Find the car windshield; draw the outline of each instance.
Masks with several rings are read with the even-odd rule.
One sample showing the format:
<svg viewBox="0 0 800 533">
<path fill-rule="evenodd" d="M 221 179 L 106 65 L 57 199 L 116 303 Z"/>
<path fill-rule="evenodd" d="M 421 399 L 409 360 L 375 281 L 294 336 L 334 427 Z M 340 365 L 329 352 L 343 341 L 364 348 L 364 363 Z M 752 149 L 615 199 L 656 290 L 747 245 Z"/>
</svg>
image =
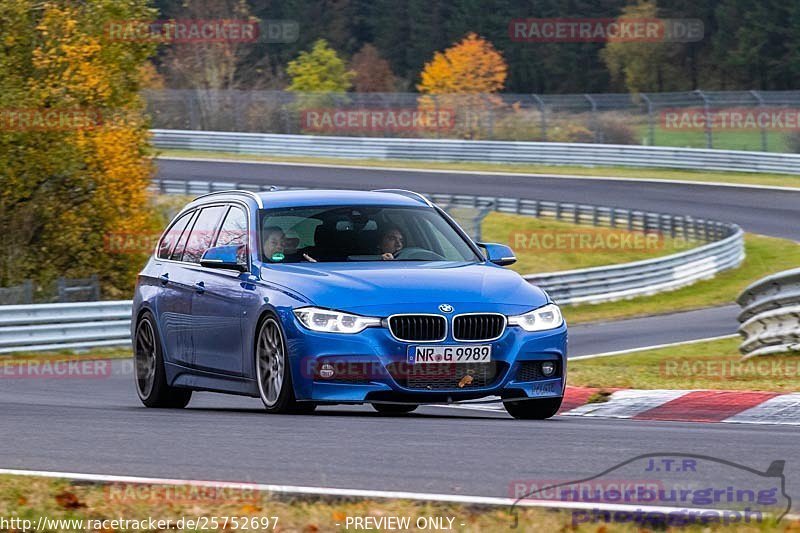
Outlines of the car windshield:
<svg viewBox="0 0 800 533">
<path fill-rule="evenodd" d="M 262 210 L 260 218 L 260 255 L 265 262 L 278 263 L 321 262 L 385 261 L 444 261 L 475 262 L 481 259 L 448 221 L 435 210 L 427 207 L 366 206 L 320 206 Z"/>
</svg>

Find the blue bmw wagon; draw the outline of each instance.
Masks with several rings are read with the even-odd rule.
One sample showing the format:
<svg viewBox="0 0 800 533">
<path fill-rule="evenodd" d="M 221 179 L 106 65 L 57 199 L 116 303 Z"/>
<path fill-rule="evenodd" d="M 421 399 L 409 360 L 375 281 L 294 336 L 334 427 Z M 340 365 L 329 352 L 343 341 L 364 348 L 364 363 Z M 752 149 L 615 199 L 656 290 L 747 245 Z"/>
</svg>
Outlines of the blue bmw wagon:
<svg viewBox="0 0 800 533">
<path fill-rule="evenodd" d="M 136 390 L 146 407 L 186 407 L 194 391 L 212 391 L 260 397 L 268 413 L 307 413 L 324 404 L 369 404 L 383 414 L 406 414 L 422 404 L 451 403 L 498 396 L 512 417 L 539 420 L 553 416 L 561 406 L 566 380 L 567 328 L 559 309 L 544 292 L 505 267 L 516 260 L 511 249 L 503 245 L 473 242 L 448 214 L 419 194 L 404 190 L 353 191 L 304 190 L 263 192 L 225 191 L 201 196 L 184 207 L 167 228 L 137 280 L 133 305 L 132 328 Z"/>
</svg>

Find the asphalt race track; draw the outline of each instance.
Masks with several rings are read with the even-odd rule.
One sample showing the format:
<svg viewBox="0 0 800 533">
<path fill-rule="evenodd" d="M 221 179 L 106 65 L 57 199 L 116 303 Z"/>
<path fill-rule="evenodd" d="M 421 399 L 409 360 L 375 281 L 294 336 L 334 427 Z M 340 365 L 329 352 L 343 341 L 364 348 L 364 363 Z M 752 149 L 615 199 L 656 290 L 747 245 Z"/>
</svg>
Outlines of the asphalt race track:
<svg viewBox="0 0 800 533">
<path fill-rule="evenodd" d="M 158 177 L 164 179 L 249 182 L 285 186 L 348 188 L 363 190 L 395 187 L 434 193 L 454 193 L 511 197 L 593 204 L 692 216 L 736 223 L 749 232 L 798 240 L 800 224 L 800 192 L 740 187 L 723 187 L 700 184 L 643 182 L 634 180 L 568 179 L 561 177 L 540 177 L 416 171 L 411 172 L 382 169 L 349 169 L 268 163 L 215 162 L 191 160 L 159 159 L 158 164 Z M 787 177 L 787 181 L 800 179 L 796 177 Z"/>
<path fill-rule="evenodd" d="M 5 468 L 330 487 L 508 497 L 512 480 L 581 479 L 640 454 L 677 452 L 710 455 L 763 470 L 775 459 L 786 460 L 787 493 L 797 494 L 800 484 L 795 482 L 800 456 L 796 429 L 779 426 L 654 422 L 558 417 L 544 422 L 511 420 L 506 414 L 428 406 L 413 415 L 393 418 L 379 416 L 368 407 L 327 407 L 310 416 L 266 415 L 257 399 L 198 393 L 187 410 L 150 410 L 138 404 L 128 361 L 115 361 L 112 375 L 85 379 L 2 379 L 0 416 L 5 442 L 0 451 L 0 464 Z M 728 473 L 722 469 L 707 480 L 710 485 L 724 487 Z"/>
<path fill-rule="evenodd" d="M 266 483 L 274 484 L 509 497 L 510 484 L 516 480 L 582 479 L 642 453 L 662 452 L 706 454 L 762 470 L 775 460 L 786 460 L 786 492 L 797 495 L 800 458 L 796 429 L 782 426 L 659 422 L 561 417 L 542 422 L 513 420 L 504 413 L 427 406 L 405 417 L 381 417 L 367 406 L 322 408 L 310 416 L 266 416 L 257 399 L 197 393 L 187 410 L 153 410 L 142 408 L 135 394 L 130 361 L 115 361 L 108 375 L 59 379 L 4 377 L 0 381 L 0 424 L 4 437 L 0 460 L 3 468 Z M 374 170 L 350 170 L 296 166 L 160 160 L 159 178 L 254 182 L 285 185 L 364 189 L 396 186 L 430 192 L 454 192 L 592 203 L 706 217 L 740 224 L 748 231 L 797 239 L 796 230 L 800 225 L 800 192 L 591 179 L 582 180 Z M 735 333 L 737 308 L 733 305 L 678 314 L 572 327 L 570 334 L 570 355 L 582 355 Z M 707 475 L 710 486 L 725 487 L 727 474 L 724 470 Z"/>
</svg>

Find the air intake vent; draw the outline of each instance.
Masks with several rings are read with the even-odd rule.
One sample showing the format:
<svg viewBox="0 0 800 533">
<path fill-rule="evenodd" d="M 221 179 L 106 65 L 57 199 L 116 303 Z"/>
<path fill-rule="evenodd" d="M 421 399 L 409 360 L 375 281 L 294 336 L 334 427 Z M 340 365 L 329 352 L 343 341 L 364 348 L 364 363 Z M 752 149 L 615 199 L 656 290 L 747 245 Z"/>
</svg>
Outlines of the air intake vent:
<svg viewBox="0 0 800 533">
<path fill-rule="evenodd" d="M 392 333 L 398 340 L 415 342 L 424 341 L 440 341 L 445 339 L 446 335 L 446 321 L 443 316 L 431 315 L 396 315 L 389 318 L 389 325 Z"/>
<path fill-rule="evenodd" d="M 486 341 L 498 338 L 502 335 L 506 326 L 506 320 L 505 316 L 498 314 L 466 314 L 454 316 L 453 325 L 453 336 L 455 340 L 470 341 Z"/>
</svg>

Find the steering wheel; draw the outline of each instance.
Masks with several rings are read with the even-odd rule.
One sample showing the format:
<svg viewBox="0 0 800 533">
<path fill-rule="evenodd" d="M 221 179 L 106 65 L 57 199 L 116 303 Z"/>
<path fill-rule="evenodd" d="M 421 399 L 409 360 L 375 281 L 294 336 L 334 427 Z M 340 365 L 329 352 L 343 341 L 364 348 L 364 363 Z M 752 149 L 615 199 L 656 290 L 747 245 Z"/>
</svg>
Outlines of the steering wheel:
<svg viewBox="0 0 800 533">
<path fill-rule="evenodd" d="M 433 261 L 444 260 L 444 257 L 437 253 L 423 248 L 413 247 L 404 248 L 395 254 L 395 259 L 402 260 L 414 260 Z"/>
</svg>

